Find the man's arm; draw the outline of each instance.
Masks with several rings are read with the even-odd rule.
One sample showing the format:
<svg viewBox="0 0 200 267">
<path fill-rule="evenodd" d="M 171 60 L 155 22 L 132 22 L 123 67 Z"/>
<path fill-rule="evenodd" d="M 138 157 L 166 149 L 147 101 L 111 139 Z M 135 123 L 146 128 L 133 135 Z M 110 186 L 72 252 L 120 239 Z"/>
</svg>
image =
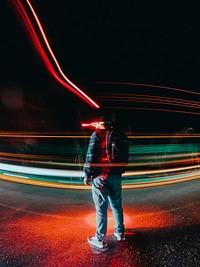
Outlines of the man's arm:
<svg viewBox="0 0 200 267">
<path fill-rule="evenodd" d="M 89 184 L 89 183 L 91 179 L 91 177 L 93 173 L 93 168 L 92 164 L 94 161 L 94 150 L 96 138 L 96 136 L 95 131 L 91 136 L 86 155 L 86 158 L 83 170 L 85 171 L 86 177 L 85 179 L 84 177 L 84 182 L 85 184 Z"/>
</svg>

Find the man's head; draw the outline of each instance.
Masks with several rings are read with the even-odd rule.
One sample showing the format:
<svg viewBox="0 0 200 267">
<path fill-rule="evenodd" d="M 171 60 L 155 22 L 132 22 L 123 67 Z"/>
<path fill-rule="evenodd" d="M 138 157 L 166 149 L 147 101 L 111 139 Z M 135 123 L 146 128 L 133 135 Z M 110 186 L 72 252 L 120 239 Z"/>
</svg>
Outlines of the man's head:
<svg viewBox="0 0 200 267">
<path fill-rule="evenodd" d="M 110 129 L 112 126 L 112 121 L 110 117 L 105 115 L 103 115 L 99 118 L 99 122 L 100 128 Z"/>
</svg>

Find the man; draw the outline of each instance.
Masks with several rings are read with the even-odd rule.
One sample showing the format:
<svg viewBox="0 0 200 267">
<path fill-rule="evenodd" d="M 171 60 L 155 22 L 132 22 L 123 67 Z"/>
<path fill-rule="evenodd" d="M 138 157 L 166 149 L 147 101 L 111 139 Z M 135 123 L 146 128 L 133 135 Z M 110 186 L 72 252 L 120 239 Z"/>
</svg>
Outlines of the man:
<svg viewBox="0 0 200 267">
<path fill-rule="evenodd" d="M 107 245 L 105 239 L 107 228 L 107 216 L 108 204 L 110 204 L 113 214 L 115 225 L 114 234 L 118 241 L 125 240 L 124 229 L 124 223 L 121 192 L 121 177 L 123 172 L 125 172 L 125 167 L 128 162 L 129 147 L 126 135 L 123 133 L 114 129 L 111 120 L 103 115 L 99 120 L 97 129 L 91 136 L 87 152 L 85 165 L 84 166 L 85 175 L 84 182 L 87 186 L 92 180 L 92 195 L 96 210 L 96 236 L 87 239 L 90 244 L 99 248 L 105 248 Z"/>
</svg>

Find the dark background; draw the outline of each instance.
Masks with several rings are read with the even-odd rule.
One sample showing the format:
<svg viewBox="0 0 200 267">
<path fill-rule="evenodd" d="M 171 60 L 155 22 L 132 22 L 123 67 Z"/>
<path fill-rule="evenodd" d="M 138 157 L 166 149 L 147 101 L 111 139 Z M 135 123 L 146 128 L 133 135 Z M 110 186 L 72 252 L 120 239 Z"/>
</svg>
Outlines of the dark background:
<svg viewBox="0 0 200 267">
<path fill-rule="evenodd" d="M 187 1 L 104 1 L 85 0 L 51 1 L 47 0 L 31 2 L 40 18 L 52 48 L 65 74 L 76 84 L 101 105 L 101 111 L 93 109 L 56 83 L 50 75 L 33 47 L 21 21 L 12 7 L 12 1 L 1 0 L 0 4 L 1 10 L 0 22 L 1 28 L 1 76 L 0 80 L 1 90 L 0 108 L 1 112 L 1 129 L 52 130 L 80 130 L 80 121 L 93 119 L 107 109 L 114 118 L 122 122 L 124 128 L 137 132 L 174 132 L 179 131 L 185 127 L 193 127 L 197 132 L 199 128 L 199 115 L 192 115 L 181 113 L 150 111 L 143 110 L 148 104 L 127 103 L 125 107 L 129 109 L 120 108 L 121 102 L 117 104 L 118 108 L 112 108 L 112 103 L 103 101 L 99 96 L 100 92 L 106 92 L 112 95 L 116 92 L 130 93 L 150 93 L 156 95 L 170 96 L 198 101 L 198 96 L 158 89 L 108 85 L 96 83 L 106 81 L 142 83 L 173 87 L 199 92 L 200 81 L 199 77 L 200 57 L 200 25 L 198 8 Z M 132 109 L 134 105 L 142 110 Z M 9 102 L 12 97 L 15 104 Z"/>
</svg>

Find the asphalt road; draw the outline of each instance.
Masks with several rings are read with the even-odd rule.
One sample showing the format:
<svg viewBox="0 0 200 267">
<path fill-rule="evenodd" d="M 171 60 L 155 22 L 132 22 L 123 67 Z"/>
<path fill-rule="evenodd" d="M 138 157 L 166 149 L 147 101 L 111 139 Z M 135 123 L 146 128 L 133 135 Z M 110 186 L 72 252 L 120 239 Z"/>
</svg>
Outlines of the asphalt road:
<svg viewBox="0 0 200 267">
<path fill-rule="evenodd" d="M 97 254 L 92 251 L 87 242 L 87 237 L 95 234 L 95 212 L 90 191 L 81 191 L 45 188 L 0 181 L 0 266 L 56 267 L 87 266 L 97 266 L 102 267 L 106 266 L 155 267 L 173 266 L 180 267 L 184 266 L 191 267 L 200 267 L 200 180 L 193 181 L 153 188 L 128 190 L 123 190 L 123 198 L 127 241 L 118 243 L 112 235 L 114 225 L 111 213 L 109 210 L 108 241 L 115 245 L 110 251 Z"/>
</svg>

